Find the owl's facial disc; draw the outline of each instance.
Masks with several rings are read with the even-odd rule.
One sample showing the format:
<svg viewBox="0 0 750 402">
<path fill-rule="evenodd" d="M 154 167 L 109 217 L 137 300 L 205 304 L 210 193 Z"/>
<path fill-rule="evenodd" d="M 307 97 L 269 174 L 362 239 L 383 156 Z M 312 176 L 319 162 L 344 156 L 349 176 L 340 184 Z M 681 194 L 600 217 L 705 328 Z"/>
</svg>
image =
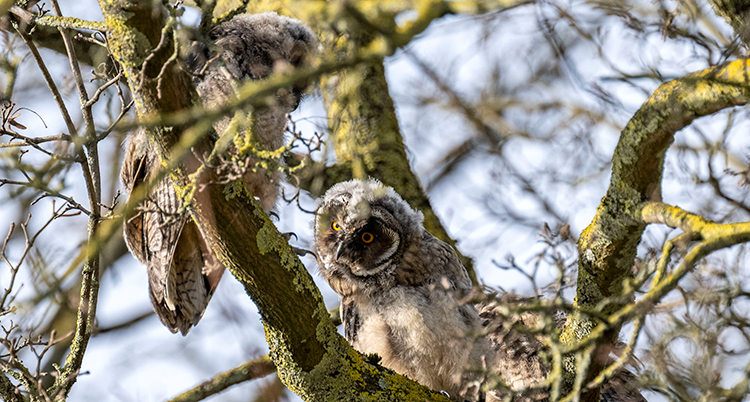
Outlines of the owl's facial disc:
<svg viewBox="0 0 750 402">
<path fill-rule="evenodd" d="M 364 224 L 347 232 L 346 228 L 339 229 L 345 232 L 339 240 L 334 257 L 335 261 L 347 267 L 353 275 L 362 277 L 376 274 L 387 268 L 393 258 L 397 253 L 400 243 L 400 235 L 395 231 L 390 229 L 375 215 Z M 338 222 L 332 222 L 332 228 L 337 227 L 342 228 Z"/>
</svg>

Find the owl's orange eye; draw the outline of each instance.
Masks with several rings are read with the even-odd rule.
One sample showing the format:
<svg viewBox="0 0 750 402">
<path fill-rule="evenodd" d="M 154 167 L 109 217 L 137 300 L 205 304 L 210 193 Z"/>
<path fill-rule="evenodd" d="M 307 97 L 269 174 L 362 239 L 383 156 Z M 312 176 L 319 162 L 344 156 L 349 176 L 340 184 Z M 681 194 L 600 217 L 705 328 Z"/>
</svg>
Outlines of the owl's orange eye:
<svg viewBox="0 0 750 402">
<path fill-rule="evenodd" d="M 374 239 L 374 235 L 368 232 L 364 232 L 361 236 L 361 238 L 363 242 L 368 244 L 372 242 Z"/>
<path fill-rule="evenodd" d="M 335 231 L 339 231 L 341 228 L 339 224 L 339 223 L 334 221 L 331 226 L 331 228 Z"/>
</svg>

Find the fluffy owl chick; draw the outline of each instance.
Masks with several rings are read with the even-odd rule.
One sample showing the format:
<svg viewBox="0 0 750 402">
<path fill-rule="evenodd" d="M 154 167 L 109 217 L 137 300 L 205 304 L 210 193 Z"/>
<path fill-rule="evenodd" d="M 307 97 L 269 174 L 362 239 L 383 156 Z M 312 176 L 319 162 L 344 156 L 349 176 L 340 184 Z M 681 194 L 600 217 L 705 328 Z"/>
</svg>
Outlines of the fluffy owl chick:
<svg viewBox="0 0 750 402">
<path fill-rule="evenodd" d="M 414 210 L 392 189 L 375 180 L 353 180 L 335 185 L 326 194 L 316 213 L 315 228 L 315 242 L 321 275 L 342 298 L 342 319 L 347 340 L 361 353 L 376 353 L 382 358 L 381 364 L 434 389 L 457 394 L 462 370 L 469 364 L 477 364 L 483 352 L 473 341 L 481 327 L 479 316 L 473 306 L 458 304 L 455 293 L 471 290 L 471 283 L 467 273 L 451 247 L 423 229 L 421 213 Z"/>
<path fill-rule="evenodd" d="M 505 396 L 502 391 L 493 391 L 486 395 L 481 390 L 483 369 L 498 374 L 511 389 L 518 391 L 534 386 L 548 375 L 549 370 L 539 352 L 544 348 L 536 339 L 502 326 L 490 331 L 497 322 L 493 306 L 484 306 L 481 317 L 476 307 L 459 301 L 472 288 L 469 277 L 453 249 L 423 229 L 423 215 L 412 208 L 391 188 L 371 179 L 366 181 L 354 180 L 335 185 L 325 195 L 316 212 L 315 227 L 315 245 L 321 274 L 342 299 L 341 307 L 345 336 L 355 349 L 367 354 L 376 353 L 382 358 L 381 364 L 436 390 L 444 390 L 460 400 L 483 401 L 501 401 Z M 602 401 L 644 401 L 618 397 L 627 393 L 625 389 L 618 394 L 605 386 Z M 541 390 L 515 398 L 524 401 L 544 400 L 547 395 Z"/>
<path fill-rule="evenodd" d="M 159 318 L 173 333 L 179 331 L 184 335 L 199 321 L 224 271 L 196 224 L 182 208 L 170 179 L 166 177 L 154 186 L 149 196 L 124 223 L 125 240 L 133 255 L 142 263 L 147 265 L 151 303 Z M 241 15 L 214 28 L 209 35 L 215 42 L 219 54 L 213 55 L 204 44 L 195 44 L 187 62 L 194 75 L 197 90 L 207 109 L 218 107 L 234 96 L 234 86 L 240 81 L 262 79 L 277 71 L 288 70 L 310 62 L 317 41 L 311 30 L 300 21 L 270 13 L 253 15 Z M 253 132 L 266 150 L 273 150 L 282 146 L 285 126 L 285 115 L 296 108 L 300 100 L 303 84 L 280 90 L 267 107 L 253 110 L 254 124 Z M 160 168 L 160 162 L 144 130 L 138 130 L 128 140 L 121 176 L 122 183 L 128 192 L 151 179 Z M 263 207 L 269 211 L 278 199 L 279 173 L 248 169 L 243 178 L 249 190 L 260 199 Z M 219 135 L 225 130 L 230 120 L 227 116 L 213 125 Z M 250 158 L 250 167 L 256 163 Z"/>
</svg>

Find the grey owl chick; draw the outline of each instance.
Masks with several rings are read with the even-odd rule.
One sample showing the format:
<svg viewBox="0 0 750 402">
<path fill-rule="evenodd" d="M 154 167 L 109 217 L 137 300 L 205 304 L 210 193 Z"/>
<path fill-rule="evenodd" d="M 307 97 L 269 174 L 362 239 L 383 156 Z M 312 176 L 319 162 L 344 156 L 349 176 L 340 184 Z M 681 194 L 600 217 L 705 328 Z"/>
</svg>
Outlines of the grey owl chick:
<svg viewBox="0 0 750 402">
<path fill-rule="evenodd" d="M 124 226 L 125 240 L 133 255 L 142 263 L 147 265 L 150 297 L 154 309 L 162 323 L 174 333 L 179 330 L 184 336 L 199 321 L 224 271 L 224 267 L 217 259 L 189 214 L 181 210 L 182 205 L 168 176 L 154 186 L 149 196 L 132 215 L 127 217 Z M 316 38 L 312 31 L 300 21 L 270 13 L 253 15 L 240 15 L 214 28 L 209 35 L 215 41 L 219 54 L 214 56 L 204 44 L 194 44 L 186 63 L 193 73 L 197 90 L 206 108 L 215 108 L 233 97 L 235 82 L 262 79 L 277 71 L 293 68 L 309 63 L 314 53 Z M 300 84 L 291 88 L 279 90 L 273 102 L 264 108 L 252 111 L 255 122 L 253 132 L 265 150 L 275 150 L 283 145 L 286 114 L 294 110 L 299 103 L 304 85 Z M 160 162 L 144 130 L 138 130 L 128 140 L 121 175 L 122 183 L 128 192 L 151 179 L 160 167 Z M 277 199 L 280 173 L 248 169 L 243 178 L 250 192 L 259 198 L 265 210 L 272 209 Z M 219 135 L 227 128 L 231 118 L 225 116 L 213 125 Z M 251 158 L 248 166 L 253 167 L 256 161 Z"/>
<path fill-rule="evenodd" d="M 505 395 L 500 390 L 483 394 L 481 387 L 484 376 L 479 372 L 484 368 L 499 375 L 512 390 L 521 390 L 535 385 L 546 377 L 549 370 L 539 353 L 543 347 L 535 338 L 500 327 L 486 335 L 482 331 L 493 322 L 492 306 L 484 306 L 481 317 L 475 306 L 460 301 L 471 289 L 471 282 L 453 248 L 424 230 L 422 213 L 413 209 L 392 189 L 373 179 L 365 181 L 355 179 L 335 185 L 325 195 L 316 212 L 314 234 L 320 272 L 333 289 L 341 296 L 341 313 L 346 338 L 354 348 L 365 354 L 377 353 L 382 359 L 380 364 L 436 390 L 445 390 L 452 396 L 473 401 L 501 401 Z M 605 386 L 602 395 L 602 401 L 644 401 L 638 393 L 624 388 L 618 393 Z M 546 399 L 546 393 L 538 391 L 525 394 L 516 400 L 532 401 Z"/>
<path fill-rule="evenodd" d="M 361 353 L 376 353 L 382 358 L 381 364 L 436 390 L 445 390 L 454 395 L 459 394 L 459 380 L 465 366 L 478 363 L 484 349 L 473 340 L 481 329 L 481 321 L 474 306 L 457 303 L 455 292 L 470 292 L 471 283 L 467 273 L 450 246 L 433 236 L 423 228 L 421 213 L 412 209 L 393 189 L 371 179 L 367 181 L 353 180 L 335 185 L 326 194 L 316 213 L 315 226 L 315 243 L 321 274 L 342 298 L 342 317 L 346 339 Z"/>
</svg>

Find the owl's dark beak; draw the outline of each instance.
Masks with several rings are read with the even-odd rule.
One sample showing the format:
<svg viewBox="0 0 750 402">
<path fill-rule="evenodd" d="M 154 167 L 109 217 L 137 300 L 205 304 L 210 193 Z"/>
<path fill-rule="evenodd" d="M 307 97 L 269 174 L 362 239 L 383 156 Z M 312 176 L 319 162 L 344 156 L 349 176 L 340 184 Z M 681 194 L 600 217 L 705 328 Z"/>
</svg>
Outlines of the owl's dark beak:
<svg viewBox="0 0 750 402">
<path fill-rule="evenodd" d="M 335 256 L 335 258 L 337 261 L 342 253 L 343 249 L 343 242 L 340 242 L 337 248 Z"/>
</svg>

